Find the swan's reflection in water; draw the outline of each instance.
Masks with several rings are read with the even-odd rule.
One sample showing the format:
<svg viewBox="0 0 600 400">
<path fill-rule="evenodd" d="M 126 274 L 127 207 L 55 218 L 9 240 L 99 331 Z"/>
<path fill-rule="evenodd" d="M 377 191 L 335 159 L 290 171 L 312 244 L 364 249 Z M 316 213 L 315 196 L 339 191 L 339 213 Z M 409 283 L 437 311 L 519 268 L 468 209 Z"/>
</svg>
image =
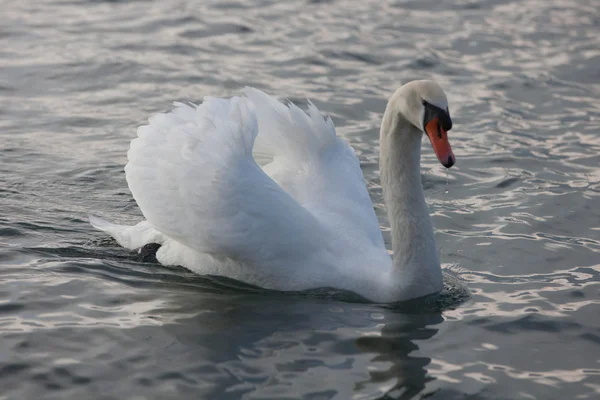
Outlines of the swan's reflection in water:
<svg viewBox="0 0 600 400">
<path fill-rule="evenodd" d="M 307 297 L 255 294 L 192 294 L 188 292 L 171 295 L 161 318 L 165 323 L 159 327 L 162 344 L 158 359 L 172 360 L 158 369 L 173 367 L 173 371 L 162 371 L 156 377 L 175 374 L 205 398 L 223 398 L 223 393 L 230 393 L 232 398 L 316 398 L 362 399 L 379 398 L 387 393 L 394 398 L 407 399 L 424 391 L 428 381 L 427 366 L 431 360 L 426 354 L 420 354 L 418 341 L 434 338 L 437 331 L 435 326 L 443 321 L 441 312 L 417 313 L 369 304 L 351 303 Z"/>
<path fill-rule="evenodd" d="M 444 321 L 441 314 L 398 314 L 388 319 L 395 320 L 382 327 L 381 336 L 370 336 L 358 338 L 356 342 L 358 348 L 366 353 L 377 354 L 370 362 L 390 362 L 390 368 L 383 370 L 370 372 L 370 380 L 367 384 L 381 383 L 396 381 L 395 386 L 387 392 L 396 399 L 408 399 L 424 391 L 426 382 L 434 379 L 427 375 L 426 367 L 430 364 L 431 358 L 426 356 L 413 354 L 419 350 L 418 341 L 432 338 L 438 331 L 434 326 Z M 357 387 L 363 385 L 359 383 Z"/>
</svg>

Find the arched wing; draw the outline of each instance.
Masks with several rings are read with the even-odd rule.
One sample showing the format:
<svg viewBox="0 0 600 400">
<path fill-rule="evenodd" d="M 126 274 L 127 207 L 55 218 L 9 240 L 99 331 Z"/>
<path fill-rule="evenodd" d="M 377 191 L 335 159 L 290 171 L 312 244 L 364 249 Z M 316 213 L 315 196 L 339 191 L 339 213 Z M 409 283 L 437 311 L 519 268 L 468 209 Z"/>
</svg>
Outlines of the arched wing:
<svg viewBox="0 0 600 400">
<path fill-rule="evenodd" d="M 335 128 L 330 118 L 323 118 L 316 106 L 310 102 L 306 113 L 294 104 L 285 105 L 262 92 L 252 88 L 247 88 L 244 93 L 253 103 L 257 118 L 260 133 L 256 139 L 255 152 L 262 160 L 271 160 L 262 168 L 295 199 L 322 223 L 339 236 L 347 236 L 357 244 L 373 245 L 385 249 L 382 235 L 356 154 L 346 141 L 336 136 Z"/>
<path fill-rule="evenodd" d="M 200 252 L 221 255 L 246 262 L 276 265 L 320 251 L 326 238 L 325 230 L 314 214 L 304 207 L 261 169 L 253 159 L 252 150 L 259 129 L 254 108 L 247 98 L 236 97 L 228 100 L 208 98 L 199 106 L 175 103 L 175 109 L 170 113 L 156 115 L 149 120 L 149 125 L 138 128 L 138 137 L 132 141 L 128 156 L 129 161 L 125 169 L 128 183 L 132 193 L 147 220 L 160 232 Z"/>
</svg>

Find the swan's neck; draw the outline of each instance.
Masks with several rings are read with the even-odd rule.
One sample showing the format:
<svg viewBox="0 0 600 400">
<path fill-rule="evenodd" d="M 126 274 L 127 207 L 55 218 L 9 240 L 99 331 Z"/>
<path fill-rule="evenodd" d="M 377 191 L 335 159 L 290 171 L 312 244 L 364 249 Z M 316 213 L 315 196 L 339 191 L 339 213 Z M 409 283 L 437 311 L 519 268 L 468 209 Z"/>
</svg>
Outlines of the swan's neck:
<svg viewBox="0 0 600 400">
<path fill-rule="evenodd" d="M 393 271 L 394 283 L 405 294 L 415 297 L 442 290 L 442 277 L 433 229 L 421 182 L 420 169 L 421 141 L 423 133 L 389 105 L 385 112 L 380 134 L 380 164 L 381 180 L 391 228 L 393 255 Z"/>
</svg>

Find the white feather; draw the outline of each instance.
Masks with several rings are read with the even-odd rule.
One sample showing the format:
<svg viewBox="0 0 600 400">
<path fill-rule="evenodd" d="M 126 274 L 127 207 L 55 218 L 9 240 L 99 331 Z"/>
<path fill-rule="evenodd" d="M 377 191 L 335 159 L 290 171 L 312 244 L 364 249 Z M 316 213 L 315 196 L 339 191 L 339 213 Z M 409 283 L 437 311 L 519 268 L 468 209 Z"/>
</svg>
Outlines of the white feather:
<svg viewBox="0 0 600 400">
<path fill-rule="evenodd" d="M 94 226 L 112 235 L 125 247 L 136 248 L 153 241 L 162 244 L 156 256 L 162 264 L 179 264 L 199 273 L 223 275 L 268 288 L 283 290 L 298 290 L 328 286 L 351 290 L 371 299 L 382 301 L 397 300 L 403 297 L 392 266 L 354 149 L 336 135 L 331 118 L 324 119 L 313 104 L 309 102 L 307 114 L 294 104 L 285 105 L 256 89 L 246 88 L 244 97 L 221 99 L 206 97 L 200 106 L 175 102 L 173 111 L 151 117 L 148 125 L 138 128 L 138 137 L 132 140 L 125 169 L 128 186 L 147 220 L 133 227 L 114 225 L 95 218 L 90 220 Z"/>
</svg>

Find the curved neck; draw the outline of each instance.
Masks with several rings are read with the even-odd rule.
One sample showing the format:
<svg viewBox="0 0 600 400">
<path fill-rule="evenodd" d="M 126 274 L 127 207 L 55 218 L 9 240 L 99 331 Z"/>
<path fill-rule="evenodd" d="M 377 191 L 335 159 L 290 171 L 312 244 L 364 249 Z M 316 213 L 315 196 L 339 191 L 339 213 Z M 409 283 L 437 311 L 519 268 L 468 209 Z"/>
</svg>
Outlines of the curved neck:
<svg viewBox="0 0 600 400">
<path fill-rule="evenodd" d="M 412 124 L 398 111 L 391 101 L 385 112 L 380 133 L 380 165 L 381 181 L 391 227 L 394 271 L 401 281 L 401 286 L 410 286 L 417 294 L 424 295 L 442 289 L 442 277 L 433 229 L 422 187 L 420 172 L 420 159 L 422 132 Z"/>
</svg>

